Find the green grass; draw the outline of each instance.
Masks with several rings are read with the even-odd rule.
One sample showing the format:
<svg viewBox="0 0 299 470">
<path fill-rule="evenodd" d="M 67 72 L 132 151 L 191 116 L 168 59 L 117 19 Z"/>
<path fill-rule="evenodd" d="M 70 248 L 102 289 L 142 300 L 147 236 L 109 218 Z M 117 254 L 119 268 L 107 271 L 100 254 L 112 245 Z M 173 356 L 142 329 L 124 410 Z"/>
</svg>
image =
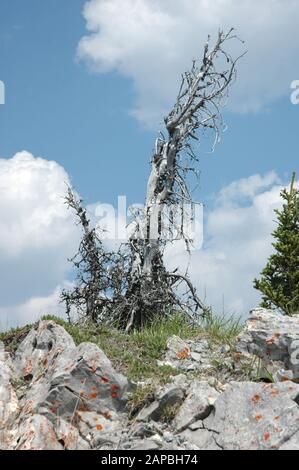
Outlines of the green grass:
<svg viewBox="0 0 299 470">
<path fill-rule="evenodd" d="M 190 339 L 198 337 L 202 334 L 202 329 L 191 325 L 186 319 L 180 315 L 175 315 L 169 320 L 157 322 L 145 328 L 141 331 L 137 331 L 127 334 L 105 326 L 98 326 L 91 324 L 84 326 L 70 325 L 63 320 L 55 317 L 45 316 L 41 319 L 48 320 L 52 320 L 63 326 L 72 337 L 77 345 L 83 342 L 94 342 L 105 352 L 116 368 L 128 376 L 131 380 L 143 380 L 148 378 L 155 377 L 161 382 L 169 380 L 169 377 L 179 373 L 171 367 L 157 367 L 157 360 L 161 359 L 166 348 L 166 344 L 169 337 L 173 335 L 177 335 L 184 339 Z"/>
<path fill-rule="evenodd" d="M 223 343 L 227 344 L 232 345 L 237 337 L 241 331 L 243 327 L 241 320 L 237 319 L 233 316 L 228 317 L 225 315 L 220 316 L 212 316 L 207 318 L 205 322 L 204 328 L 209 338 L 217 342 Z"/>
<path fill-rule="evenodd" d="M 155 396 L 156 384 L 152 382 L 151 384 L 147 384 L 143 386 L 139 386 L 134 389 L 132 393 L 130 393 L 129 398 L 127 405 L 127 409 L 130 419 L 134 418 L 141 409 L 145 406 L 149 404 L 154 400 Z"/>
<path fill-rule="evenodd" d="M 220 317 L 209 317 L 201 327 L 193 324 L 184 316 L 176 314 L 170 318 L 163 321 L 158 321 L 142 330 L 127 334 L 106 326 L 89 323 L 83 325 L 75 324 L 70 324 L 58 317 L 46 315 L 40 319 L 45 320 L 52 320 L 64 328 L 72 337 L 76 345 L 85 342 L 92 342 L 98 345 L 106 354 L 117 371 L 121 372 L 134 382 L 142 382 L 133 390 L 128 405 L 129 416 L 134 417 L 141 408 L 152 401 L 154 397 L 154 391 L 160 386 L 170 382 L 171 378 L 181 372 L 177 369 L 167 366 L 157 366 L 157 360 L 163 359 L 168 338 L 175 334 L 182 339 L 207 339 L 211 348 L 220 344 L 228 344 L 233 348 L 236 337 L 241 330 L 241 323 L 232 318 Z M 17 349 L 18 345 L 26 336 L 32 327 L 36 327 L 38 323 L 11 330 L 5 333 L 0 333 L 0 341 L 4 341 L 6 350 L 13 352 Z M 165 411 L 164 421 L 168 422 L 172 420 L 176 411 L 174 408 Z"/>
<path fill-rule="evenodd" d="M 97 344 L 106 354 L 112 362 L 115 368 L 134 381 L 138 381 L 150 379 L 160 384 L 168 382 L 172 376 L 180 372 L 170 367 L 161 367 L 157 366 L 157 360 L 162 359 L 165 351 L 168 338 L 172 335 L 176 335 L 183 339 L 206 338 L 211 344 L 226 343 L 231 344 L 240 330 L 240 324 L 231 318 L 210 317 L 202 328 L 193 324 L 185 317 L 177 313 L 170 318 L 163 321 L 158 321 L 140 331 L 136 331 L 129 334 L 123 333 L 115 329 L 90 323 L 84 325 L 70 324 L 58 317 L 52 316 L 43 316 L 41 320 L 52 320 L 64 328 L 73 338 L 76 345 L 85 342 L 92 342 Z M 30 330 L 36 324 L 27 326 L 4 333 L 0 333 L 0 338 L 5 344 L 7 350 L 14 351 Z"/>
<path fill-rule="evenodd" d="M 21 328 L 15 328 L 8 330 L 10 331 L 0 333 L 0 340 L 4 343 L 6 351 L 13 352 L 17 349 L 19 344 L 23 341 L 34 325 L 27 325 Z"/>
</svg>

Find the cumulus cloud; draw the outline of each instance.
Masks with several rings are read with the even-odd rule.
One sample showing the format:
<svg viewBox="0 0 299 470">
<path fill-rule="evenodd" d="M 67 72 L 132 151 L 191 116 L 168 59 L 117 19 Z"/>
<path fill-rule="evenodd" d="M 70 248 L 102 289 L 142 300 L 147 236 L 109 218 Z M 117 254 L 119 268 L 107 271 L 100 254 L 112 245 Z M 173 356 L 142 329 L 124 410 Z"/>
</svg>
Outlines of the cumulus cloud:
<svg viewBox="0 0 299 470">
<path fill-rule="evenodd" d="M 60 303 L 60 294 L 62 289 L 70 286 L 70 282 L 63 282 L 62 284 L 57 286 L 50 294 L 45 296 L 28 298 L 25 302 L 19 304 L 6 307 L 0 307 L 0 330 L 6 330 L 13 326 L 21 326 L 30 322 L 38 321 L 43 315 L 52 315 L 59 316 L 66 319 L 65 307 Z"/>
<path fill-rule="evenodd" d="M 65 171 L 58 163 L 35 157 L 27 152 L 20 152 L 10 159 L 0 159 L 0 329 L 36 320 L 45 313 L 63 315 L 63 306 L 59 304 L 59 295 L 61 288 L 70 286 L 68 279 L 70 266 L 67 259 L 76 252 L 80 232 L 73 222 L 73 215 L 64 204 L 65 183 L 69 183 L 69 177 Z M 273 210 L 281 205 L 279 194 L 283 183 L 274 171 L 262 176 L 257 174 L 245 179 L 238 180 L 223 188 L 213 199 L 213 206 L 206 208 L 204 231 L 204 245 L 201 250 L 192 252 L 190 264 L 190 274 L 202 297 L 206 296 L 206 302 L 212 305 L 216 311 L 221 312 L 224 295 L 225 311 L 245 316 L 249 309 L 257 305 L 259 300 L 259 295 L 252 287 L 252 279 L 259 274 L 271 252 L 271 233 L 275 225 Z M 182 270 L 186 268 L 188 261 L 183 246 L 176 243 L 166 253 L 167 264 L 172 269 L 179 266 Z M 91 217 L 98 204 L 89 206 Z"/>
<path fill-rule="evenodd" d="M 0 313 L 1 322 L 13 324 L 21 318 L 28 321 L 35 318 L 43 308 L 47 310 L 52 309 L 57 297 L 57 286 L 63 283 L 69 269 L 67 258 L 74 253 L 78 240 L 78 230 L 73 222 L 73 216 L 67 209 L 64 203 L 63 198 L 69 178 L 66 172 L 58 163 L 40 158 L 36 158 L 28 152 L 21 152 L 9 159 L 0 159 Z"/>
<path fill-rule="evenodd" d="M 239 78 L 233 89 L 229 107 L 233 112 L 254 112 L 264 108 L 276 100 L 290 93 L 290 82 L 298 77 L 297 54 L 299 9 L 297 0 L 216 0 L 212 2 L 207 0 L 91 0 L 85 4 L 84 13 L 88 34 L 81 39 L 78 48 L 78 58 L 86 60 L 93 69 L 99 72 L 117 71 L 133 80 L 136 91 L 136 103 L 132 113 L 145 124 L 150 125 L 157 123 L 174 99 L 178 84 L 177 80 L 183 70 L 189 66 L 191 59 L 200 55 L 208 34 L 215 35 L 219 28 L 236 27 L 239 34 L 246 42 L 247 56 L 239 63 Z"/>
<path fill-rule="evenodd" d="M 214 207 L 207 211 L 204 229 L 204 245 L 202 250 L 192 252 L 190 263 L 190 275 L 202 298 L 206 296 L 206 303 L 213 306 L 215 312 L 222 313 L 224 301 L 225 312 L 242 316 L 246 316 L 249 310 L 257 306 L 260 300 L 259 294 L 252 286 L 253 279 L 258 276 L 272 250 L 271 241 L 271 234 L 275 225 L 273 210 L 281 206 L 280 193 L 282 186 L 280 178 L 272 171 L 264 176 L 256 175 L 236 181 L 221 190 L 216 196 Z M 184 253 L 183 246 L 174 245 L 166 254 L 167 263 L 172 269 L 179 266 L 183 271 L 186 267 L 189 261 Z"/>
</svg>

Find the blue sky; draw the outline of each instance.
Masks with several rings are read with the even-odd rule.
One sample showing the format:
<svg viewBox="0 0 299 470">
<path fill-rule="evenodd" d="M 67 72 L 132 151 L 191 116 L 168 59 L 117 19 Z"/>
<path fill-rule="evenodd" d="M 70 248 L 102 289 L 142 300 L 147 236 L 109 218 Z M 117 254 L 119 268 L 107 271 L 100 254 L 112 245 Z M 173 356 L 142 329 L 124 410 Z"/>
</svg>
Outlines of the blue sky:
<svg viewBox="0 0 299 470">
<path fill-rule="evenodd" d="M 0 48 L 1 80 L 6 84 L 6 105 L 0 108 L 1 136 L 0 156 L 8 158 L 20 150 L 26 149 L 34 154 L 58 161 L 65 167 L 71 176 L 74 184 L 88 202 L 100 199 L 112 202 L 119 193 L 130 194 L 134 199 L 142 197 L 153 138 L 153 134 L 146 132 L 131 118 L 127 115 L 133 93 L 132 84 L 115 73 L 100 76 L 90 73 L 84 65 L 77 63 L 76 58 L 77 43 L 85 31 L 82 13 L 84 0 L 54 0 L 42 2 L 35 0 L 24 1 L 20 0 L 5 0 L 1 2 L 0 29 Z M 132 174 L 126 170 L 130 164 L 136 165 L 136 173 Z M 113 184 L 110 175 L 116 165 L 119 169 L 118 175 L 114 173 Z"/>
<path fill-rule="evenodd" d="M 197 48 L 200 54 L 206 27 L 213 33 L 218 23 L 209 19 L 208 10 L 201 11 L 201 17 L 206 14 L 207 21 L 198 35 L 199 48 L 194 46 L 196 25 L 187 28 L 189 11 L 186 5 L 194 0 L 178 0 L 176 7 L 167 0 L 156 1 L 112 0 L 107 8 L 107 0 L 93 0 L 83 16 L 84 0 L 0 0 L 0 78 L 6 85 L 6 104 L 0 106 L 0 159 L 9 162 L 16 153 L 24 150 L 47 161 L 54 161 L 63 168 L 77 190 L 89 205 L 97 201 L 116 204 L 117 196 L 125 193 L 130 203 L 143 201 L 151 151 L 160 119 L 174 97 L 177 71 L 192 59 Z M 216 211 L 222 189 L 241 179 L 248 181 L 254 174 L 263 178 L 272 171 L 276 176 L 268 183 L 261 183 L 254 194 L 250 193 L 250 204 L 254 205 L 253 198 L 261 192 L 287 181 L 292 171 L 298 169 L 298 135 L 299 107 L 290 103 L 290 82 L 299 78 L 296 44 L 299 39 L 296 26 L 299 15 L 299 3 L 291 0 L 277 3 L 277 10 L 273 10 L 273 25 L 267 17 L 270 0 L 257 2 L 261 22 L 265 28 L 265 39 L 245 11 L 236 6 L 231 9 L 231 16 L 225 16 L 221 8 L 215 12 L 219 17 L 219 26 L 233 21 L 238 28 L 238 34 L 247 40 L 248 55 L 244 58 L 231 104 L 223 113 L 228 128 L 214 154 L 201 154 L 201 187 L 196 197 L 205 203 L 207 211 Z M 34 290 L 28 281 L 18 301 L 26 302 L 36 296 L 43 298 L 49 296 L 67 275 L 61 273 Z M 168 43 L 163 47 L 164 29 L 159 29 L 163 20 L 170 35 L 173 22 L 178 20 L 178 30 L 186 40 L 186 45 L 178 44 L 174 52 L 168 50 Z M 78 45 L 83 36 L 91 37 L 94 43 L 82 45 L 78 52 Z M 238 197 L 229 203 L 242 207 L 242 188 Z M 6 266 L 14 266 L 18 271 L 18 261 L 6 259 Z M 283 55 L 275 51 L 276 43 L 285 49 Z M 20 262 L 24 264 L 28 253 L 23 253 Z M 151 69 L 156 76 L 154 81 L 149 79 Z M 136 28 L 139 21 L 144 23 L 144 29 Z M 147 14 L 155 26 L 147 25 Z M 279 8 L 280 3 L 285 5 L 283 16 Z M 206 233 L 213 238 L 208 225 Z M 18 177 L 15 184 L 22 184 L 22 180 Z M 255 39 L 254 27 L 260 35 Z M 151 58 L 158 52 L 157 62 Z M 37 270 L 34 275 L 39 278 L 41 273 Z M 243 0 L 244 8 L 250 4 Z M 146 117 L 150 107 L 151 117 Z M 275 23 L 275 16 L 282 20 Z M 263 54 L 259 53 L 260 42 Z M 9 285 L 4 289 L 9 292 Z"/>
</svg>

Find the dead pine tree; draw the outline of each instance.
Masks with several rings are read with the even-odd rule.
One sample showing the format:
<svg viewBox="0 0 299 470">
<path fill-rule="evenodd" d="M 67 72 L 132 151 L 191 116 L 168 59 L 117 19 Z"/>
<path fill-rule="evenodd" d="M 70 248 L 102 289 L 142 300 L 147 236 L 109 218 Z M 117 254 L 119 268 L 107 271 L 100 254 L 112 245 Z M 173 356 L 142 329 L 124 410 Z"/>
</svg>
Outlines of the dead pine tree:
<svg viewBox="0 0 299 470">
<path fill-rule="evenodd" d="M 232 29 L 226 33 L 220 31 L 215 46 L 210 48 L 210 37 L 204 47 L 204 52 L 201 61 L 193 61 L 191 70 L 183 73 L 179 92 L 174 106 L 165 119 L 165 131 L 160 133 L 156 141 L 151 161 L 151 171 L 148 181 L 145 205 L 142 218 L 136 224 L 136 229 L 130 240 L 130 246 L 132 258 L 129 287 L 126 293 L 126 303 L 115 313 L 127 330 L 141 326 L 159 314 L 163 316 L 173 309 L 178 308 L 193 317 L 200 311 L 204 316 L 208 310 L 199 298 L 188 276 L 175 272 L 166 272 L 163 261 L 163 248 L 168 244 L 163 238 L 162 220 L 166 208 L 176 208 L 194 204 L 188 181 L 188 174 L 192 173 L 198 176 L 197 167 L 198 157 L 194 151 L 193 142 L 200 140 L 201 133 L 207 130 L 212 132 L 214 141 L 212 147 L 218 143 L 223 124 L 221 110 L 227 99 L 229 89 L 236 76 L 236 64 L 239 58 L 235 59 L 224 49 L 230 40 L 239 40 Z M 191 241 L 184 227 L 184 212 L 183 208 L 180 220 L 172 230 L 185 240 L 187 250 Z M 174 291 L 179 282 L 186 285 L 185 301 Z"/>
<path fill-rule="evenodd" d="M 104 249 L 103 244 L 96 229 L 92 227 L 86 211 L 82 204 L 82 200 L 76 196 L 75 192 L 69 186 L 65 200 L 66 205 L 73 210 L 76 216 L 78 225 L 82 228 L 82 237 L 77 254 L 70 260 L 77 272 L 76 284 L 74 288 L 70 290 L 62 290 L 61 299 L 66 304 L 66 314 L 70 320 L 71 309 L 75 307 L 76 313 L 80 316 L 84 316 L 93 321 L 97 321 L 100 314 L 107 303 L 111 281 L 109 274 L 111 265 L 114 261 L 114 254 L 109 252 Z"/>
<path fill-rule="evenodd" d="M 113 323 L 127 331 L 142 327 L 160 317 L 164 317 L 178 310 L 197 320 L 209 314 L 209 310 L 199 298 L 188 274 L 177 271 L 170 272 L 166 269 L 163 258 L 164 249 L 171 242 L 179 238 L 184 239 L 187 251 L 192 241 L 186 228 L 184 207 L 191 207 L 195 204 L 190 186 L 190 173 L 198 177 L 198 156 L 193 143 L 200 142 L 201 136 L 208 131 L 213 135 L 213 149 L 218 142 L 223 126 L 221 109 L 227 100 L 230 87 L 236 76 L 236 64 L 240 57 L 234 59 L 225 48 L 230 41 L 239 40 L 232 29 L 226 33 L 220 30 L 215 45 L 210 47 L 210 37 L 204 47 L 202 60 L 193 60 L 191 69 L 182 75 L 181 85 L 174 106 L 164 120 L 165 128 L 159 135 L 155 143 L 151 163 L 151 170 L 147 184 L 145 203 L 144 208 L 133 221 L 134 229 L 127 243 L 123 244 L 118 253 L 113 255 L 100 253 L 100 260 L 96 263 L 92 256 L 99 256 L 92 244 L 86 244 L 84 256 L 88 262 L 91 287 L 82 292 L 91 296 L 90 303 L 95 314 L 92 318 Z M 110 266 L 109 277 L 104 277 L 108 287 L 100 302 L 97 297 L 102 291 L 101 269 L 105 268 L 107 262 Z M 80 208 L 71 203 L 83 226 L 85 222 L 80 216 Z M 73 298 L 65 296 L 65 300 L 72 304 Z M 83 302 L 87 307 L 88 298 L 84 297 Z M 75 298 L 77 303 L 82 291 L 77 291 L 79 297 Z M 169 229 L 165 237 L 165 224 Z M 90 310 L 86 310 L 86 314 L 90 315 Z"/>
</svg>

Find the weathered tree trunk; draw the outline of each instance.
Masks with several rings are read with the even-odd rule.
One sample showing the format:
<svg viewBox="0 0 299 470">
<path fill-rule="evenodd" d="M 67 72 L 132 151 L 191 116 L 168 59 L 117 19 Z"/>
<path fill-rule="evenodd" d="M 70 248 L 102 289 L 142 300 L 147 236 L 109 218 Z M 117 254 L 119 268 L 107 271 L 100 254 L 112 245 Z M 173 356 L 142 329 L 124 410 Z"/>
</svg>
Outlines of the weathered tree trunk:
<svg viewBox="0 0 299 470">
<path fill-rule="evenodd" d="M 187 166 L 180 166 L 181 154 L 186 151 L 193 163 L 196 159 L 190 141 L 198 138 L 195 134 L 196 130 L 212 129 L 215 134 L 215 144 L 218 140 L 222 121 L 219 109 L 225 94 L 233 80 L 235 73 L 235 61 L 221 48 L 225 42 L 236 37 L 231 29 L 227 34 L 219 32 L 218 39 L 213 49 L 209 52 L 209 44 L 205 44 L 203 60 L 199 68 L 194 60 L 192 70 L 184 74 L 180 90 L 174 107 L 165 119 L 167 139 L 161 134 L 156 142 L 151 164 L 151 171 L 147 185 L 147 191 L 143 217 L 131 239 L 133 250 L 133 259 L 131 277 L 131 284 L 140 296 L 139 308 L 132 309 L 127 329 L 141 325 L 146 316 L 148 299 L 157 286 L 164 283 L 167 289 L 167 278 L 172 277 L 177 280 L 188 280 L 184 276 L 172 275 L 164 270 L 162 254 L 163 241 L 162 237 L 163 207 L 186 203 L 193 203 L 184 171 L 188 171 Z M 215 61 L 219 55 L 224 57 L 229 68 L 218 73 L 215 68 Z M 181 235 L 187 243 L 191 242 L 184 230 L 183 220 L 180 228 Z M 196 303 L 203 311 L 204 307 L 197 297 Z M 193 299 L 196 295 L 193 287 L 191 287 Z M 189 170 L 194 171 L 192 164 Z M 189 289 L 191 284 L 188 279 Z"/>
<path fill-rule="evenodd" d="M 183 74 L 181 86 L 174 107 L 165 119 L 165 135 L 161 133 L 156 141 L 151 163 L 151 170 L 147 185 L 145 205 L 139 220 L 135 219 L 135 229 L 127 244 L 121 248 L 117 254 L 106 253 L 99 239 L 90 227 L 84 209 L 69 195 L 67 202 L 75 211 L 83 228 L 83 238 L 79 251 L 79 260 L 76 264 L 80 271 L 79 284 L 72 293 L 64 293 L 64 299 L 69 309 L 70 303 L 80 307 L 83 303 L 90 318 L 112 321 L 127 331 L 133 328 L 139 328 L 160 316 L 165 316 L 178 308 L 193 318 L 206 315 L 209 310 L 198 297 L 195 289 L 187 275 L 176 272 L 167 272 L 163 262 L 163 250 L 173 233 L 173 240 L 179 236 L 185 240 L 188 249 L 191 241 L 186 229 L 184 204 L 194 205 L 187 174 L 192 173 L 197 176 L 197 157 L 192 144 L 193 140 L 199 140 L 200 133 L 209 130 L 214 134 L 213 149 L 218 140 L 223 125 L 220 110 L 226 98 L 229 88 L 234 79 L 236 62 L 224 49 L 224 44 L 236 37 L 231 29 L 227 34 L 220 31 L 215 46 L 209 50 L 209 40 L 205 46 L 202 62 L 193 61 L 191 70 Z M 170 209 L 170 226 L 167 240 L 165 233 L 165 209 Z M 186 288 L 186 295 L 183 299 L 176 291 L 177 286 L 183 283 Z M 180 207 L 181 219 L 176 218 Z M 216 68 L 220 58 L 220 71 Z"/>
</svg>

